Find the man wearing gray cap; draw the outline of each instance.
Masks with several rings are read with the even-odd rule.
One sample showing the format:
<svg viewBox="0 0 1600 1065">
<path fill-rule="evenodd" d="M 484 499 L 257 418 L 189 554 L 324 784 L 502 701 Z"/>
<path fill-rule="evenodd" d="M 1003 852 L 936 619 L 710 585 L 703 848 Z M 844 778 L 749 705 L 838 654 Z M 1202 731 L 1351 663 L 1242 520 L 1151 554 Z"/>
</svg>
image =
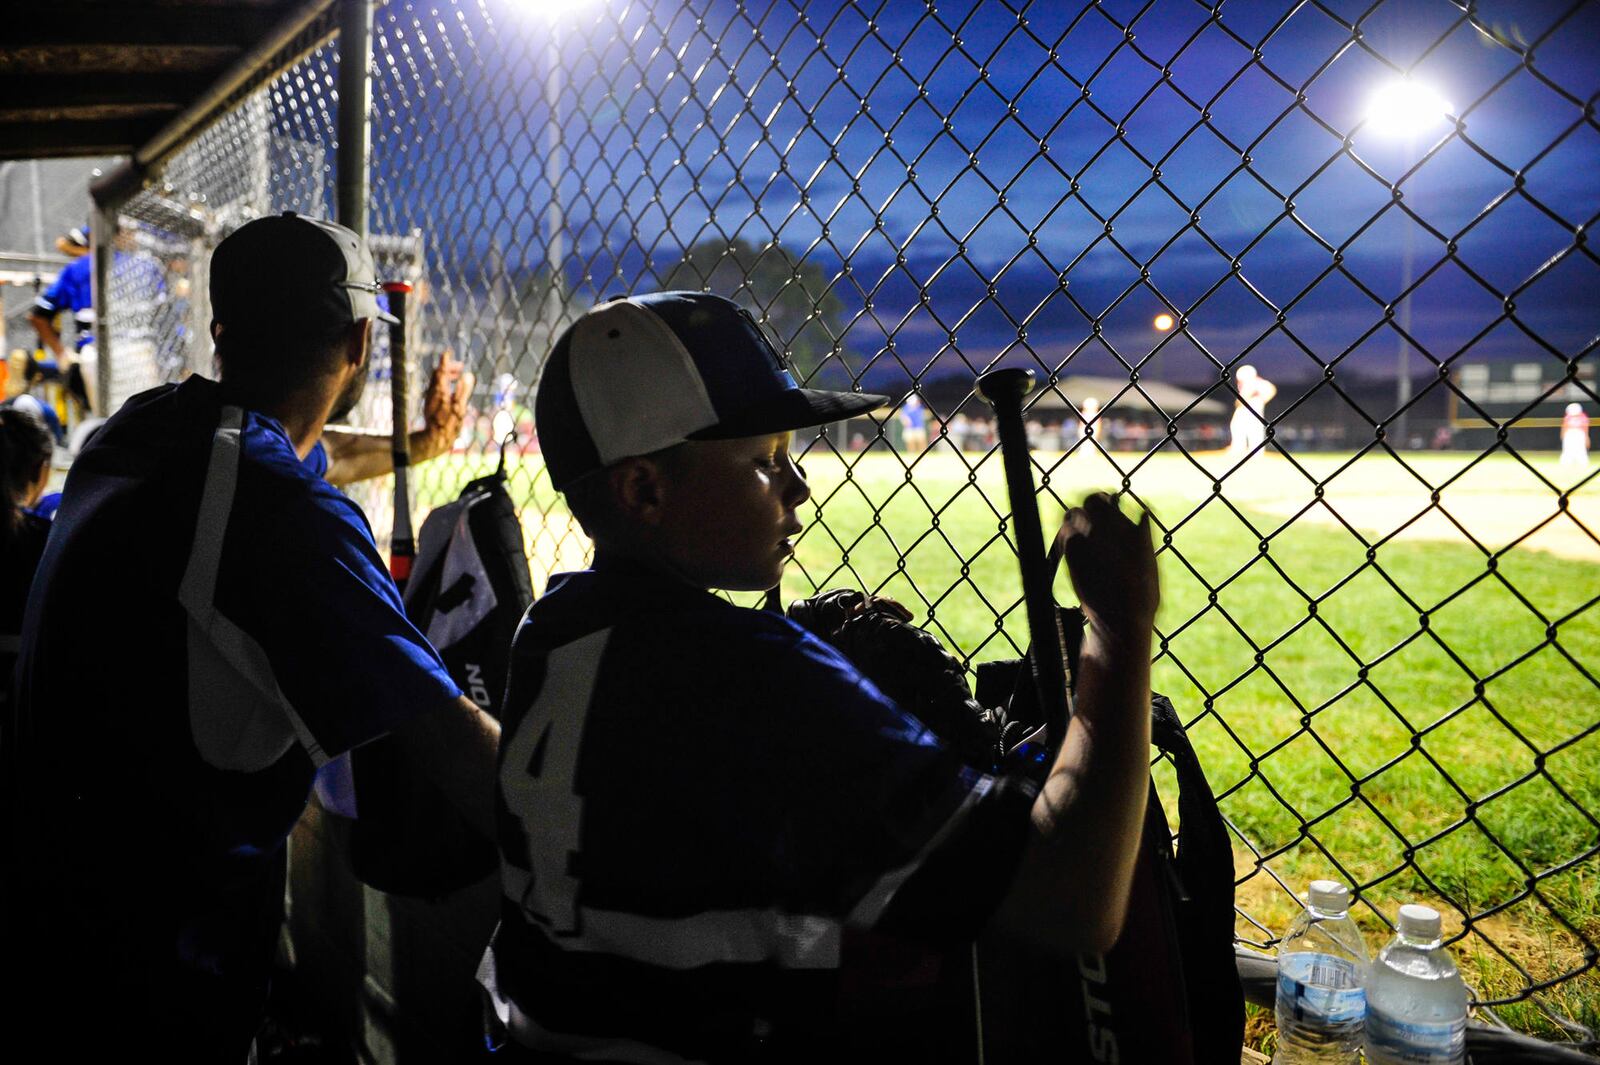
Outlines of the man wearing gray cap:
<svg viewBox="0 0 1600 1065">
<path fill-rule="evenodd" d="M 16 712 L 0 745 L 8 797 L 4 954 L 28 980 L 11 1029 L 55 1038 L 52 1060 L 96 1059 L 133 1038 L 170 1060 L 245 1061 L 264 1006 L 268 971 L 282 914 L 286 836 L 304 809 L 317 766 L 387 732 L 482 833 L 492 837 L 493 762 L 499 727 L 462 696 L 435 652 L 407 620 L 363 513 L 302 463 L 328 422 L 353 407 L 366 379 L 372 320 L 382 317 L 369 251 L 353 231 L 328 223 L 286 214 L 251 222 L 223 241 L 212 258 L 211 292 L 220 383 L 198 376 L 129 399 L 78 458 L 30 598 L 18 664 Z"/>
</svg>

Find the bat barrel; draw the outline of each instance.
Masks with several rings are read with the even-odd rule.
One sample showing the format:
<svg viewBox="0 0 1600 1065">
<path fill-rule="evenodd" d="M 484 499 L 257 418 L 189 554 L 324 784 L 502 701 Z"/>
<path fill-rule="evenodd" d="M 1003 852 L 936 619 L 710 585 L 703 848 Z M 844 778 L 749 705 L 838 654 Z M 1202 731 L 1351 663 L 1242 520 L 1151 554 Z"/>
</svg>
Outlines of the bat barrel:
<svg viewBox="0 0 1600 1065">
<path fill-rule="evenodd" d="M 1064 736 L 1070 701 L 1062 632 L 1053 594 L 1051 570 L 1045 553 L 1022 410 L 1022 400 L 1034 389 L 1035 379 L 1032 370 L 1013 368 L 992 371 L 977 378 L 976 391 L 994 410 L 1008 492 L 1031 645 L 1030 662 L 1041 709 L 1045 715 L 1051 746 L 1057 750 Z"/>
</svg>

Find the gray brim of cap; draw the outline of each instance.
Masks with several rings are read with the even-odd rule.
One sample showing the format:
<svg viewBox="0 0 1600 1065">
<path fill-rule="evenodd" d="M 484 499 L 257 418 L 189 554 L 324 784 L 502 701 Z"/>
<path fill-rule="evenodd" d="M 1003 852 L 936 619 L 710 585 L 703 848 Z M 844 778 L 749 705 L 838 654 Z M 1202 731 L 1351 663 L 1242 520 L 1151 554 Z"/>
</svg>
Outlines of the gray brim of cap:
<svg viewBox="0 0 1600 1065">
<path fill-rule="evenodd" d="M 357 280 L 348 280 L 337 285 L 347 294 L 352 320 L 374 318 L 396 326 L 401 324 L 398 318 L 382 309 L 377 298 L 377 283 L 373 281 Z"/>
<path fill-rule="evenodd" d="M 789 389 L 724 419 L 715 426 L 690 434 L 690 439 L 699 440 L 733 439 L 819 426 L 867 413 L 885 406 L 890 402 L 890 397 L 879 394 L 839 392 L 809 389 Z"/>
</svg>

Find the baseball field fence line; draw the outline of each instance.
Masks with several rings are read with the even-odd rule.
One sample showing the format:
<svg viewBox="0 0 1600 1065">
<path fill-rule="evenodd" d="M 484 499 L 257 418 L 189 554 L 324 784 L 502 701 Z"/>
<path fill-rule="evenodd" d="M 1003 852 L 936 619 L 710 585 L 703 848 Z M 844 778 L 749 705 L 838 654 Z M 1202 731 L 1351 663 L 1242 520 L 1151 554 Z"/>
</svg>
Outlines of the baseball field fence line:
<svg viewBox="0 0 1600 1065">
<path fill-rule="evenodd" d="M 1019 654 L 1026 632 L 998 451 L 973 378 L 996 365 L 1031 367 L 1040 381 L 1027 410 L 1044 521 L 1097 487 L 1153 514 L 1164 585 L 1154 680 L 1184 717 L 1235 837 L 1240 944 L 1270 949 L 1311 878 L 1345 880 L 1373 945 L 1388 937 L 1401 902 L 1438 907 L 1482 1020 L 1595 1052 L 1600 1006 L 1600 493 L 1577 427 L 1599 410 L 1600 262 L 1591 236 L 1600 207 L 1599 4 L 1386 0 L 1207 4 L 1182 0 L 1081 3 L 927 2 L 387 0 L 370 6 L 370 48 L 351 53 L 332 2 L 161 159 L 102 196 L 102 409 L 154 384 L 211 369 L 205 270 L 211 248 L 242 221 L 286 209 L 332 218 L 358 182 L 381 276 L 413 282 L 408 346 L 423 371 L 448 350 L 477 375 L 471 418 L 453 453 L 412 471 L 417 518 L 505 456 L 537 583 L 586 559 L 589 545 L 545 476 L 532 426 L 532 395 L 553 338 L 599 299 L 665 288 L 710 289 L 746 305 L 803 381 L 892 395 L 888 408 L 795 440 L 813 492 L 784 595 L 846 585 L 894 596 L 969 664 Z M 380 335 L 361 424 L 388 429 L 388 347 Z M 387 487 L 353 488 L 382 540 L 393 519 Z M 357 61 L 370 75 L 369 162 L 348 143 L 360 130 Z"/>
</svg>

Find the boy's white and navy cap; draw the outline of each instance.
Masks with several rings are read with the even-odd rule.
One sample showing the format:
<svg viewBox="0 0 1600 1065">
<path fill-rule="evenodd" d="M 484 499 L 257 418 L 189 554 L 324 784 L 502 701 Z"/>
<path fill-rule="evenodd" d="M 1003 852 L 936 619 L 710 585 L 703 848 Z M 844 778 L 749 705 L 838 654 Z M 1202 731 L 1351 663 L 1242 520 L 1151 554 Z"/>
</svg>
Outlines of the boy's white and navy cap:
<svg viewBox="0 0 1600 1065">
<path fill-rule="evenodd" d="M 286 212 L 250 221 L 225 238 L 213 253 L 210 269 L 210 292 L 214 323 L 225 328 L 239 328 L 279 335 L 289 330 L 302 336 L 373 317 L 396 325 L 399 321 L 380 307 L 374 263 L 365 241 L 350 229 L 335 223 Z"/>
<path fill-rule="evenodd" d="M 753 318 L 733 301 L 705 292 L 675 291 L 611 299 L 585 313 L 560 336 L 546 361 L 535 402 L 535 422 L 541 450 L 554 487 L 561 491 L 578 479 L 628 457 L 647 454 L 692 440 L 731 439 L 817 426 L 884 406 L 887 396 L 801 388 Z"/>
</svg>

